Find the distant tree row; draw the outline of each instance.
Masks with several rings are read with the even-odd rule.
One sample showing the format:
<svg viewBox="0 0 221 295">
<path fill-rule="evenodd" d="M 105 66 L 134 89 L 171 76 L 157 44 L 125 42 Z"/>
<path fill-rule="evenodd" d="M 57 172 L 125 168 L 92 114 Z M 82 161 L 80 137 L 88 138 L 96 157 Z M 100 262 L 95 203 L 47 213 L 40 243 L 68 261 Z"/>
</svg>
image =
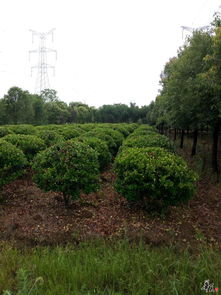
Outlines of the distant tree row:
<svg viewBox="0 0 221 295">
<path fill-rule="evenodd" d="M 104 105 L 98 108 L 87 106 L 89 105 L 79 102 L 72 102 L 68 104 L 60 100 L 59 99 L 55 90 L 50 89 L 46 89 L 39 95 L 30 93 L 17 87 L 12 87 L 4 97 L 0 101 L 0 125 L 9 124 L 35 124 L 33 125 L 50 124 L 77 123 L 102 122 L 107 123 L 136 122 L 145 123 L 146 121 L 147 106 L 139 107 L 134 103 L 130 103 L 130 106 L 123 104 Z"/>
<path fill-rule="evenodd" d="M 166 64 L 161 76 L 161 81 L 162 89 L 155 101 L 148 106 L 147 117 L 149 123 L 157 125 L 160 130 L 173 129 L 175 138 L 178 130 L 181 134 L 181 139 L 180 146 L 182 149 L 185 131 L 189 130 L 193 133 L 192 156 L 196 154 L 197 139 L 199 130 L 204 130 L 209 128 L 212 132 L 213 137 L 212 158 L 212 165 L 214 172 L 218 172 L 217 153 L 218 137 L 221 125 L 221 24 L 220 17 L 217 13 L 210 27 L 207 31 L 196 30 L 191 37 L 187 39 L 184 46 L 178 51 L 178 55 L 174 57 Z"/>
</svg>

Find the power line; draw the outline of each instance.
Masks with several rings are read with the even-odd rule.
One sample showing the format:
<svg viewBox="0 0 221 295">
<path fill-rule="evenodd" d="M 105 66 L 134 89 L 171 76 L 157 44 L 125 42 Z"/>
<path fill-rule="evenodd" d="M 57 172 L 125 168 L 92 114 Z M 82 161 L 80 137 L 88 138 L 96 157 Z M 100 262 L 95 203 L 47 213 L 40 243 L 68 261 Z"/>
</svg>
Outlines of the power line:
<svg viewBox="0 0 221 295">
<path fill-rule="evenodd" d="M 32 43 L 34 42 L 34 38 L 36 35 L 39 39 L 39 48 L 34 50 L 30 50 L 29 53 L 29 59 L 30 61 L 30 56 L 33 52 L 38 54 L 38 64 L 34 66 L 31 67 L 31 76 L 34 69 L 37 69 L 37 77 L 36 81 L 35 92 L 39 94 L 45 89 L 51 88 L 50 87 L 49 80 L 48 69 L 52 69 L 55 76 L 55 67 L 47 63 L 47 54 L 50 53 L 55 53 L 56 60 L 57 58 L 57 51 L 53 49 L 49 48 L 46 47 L 46 42 L 48 37 L 51 36 L 53 43 L 53 36 L 55 28 L 45 33 L 39 32 L 33 30 L 29 30 L 32 32 Z"/>
</svg>

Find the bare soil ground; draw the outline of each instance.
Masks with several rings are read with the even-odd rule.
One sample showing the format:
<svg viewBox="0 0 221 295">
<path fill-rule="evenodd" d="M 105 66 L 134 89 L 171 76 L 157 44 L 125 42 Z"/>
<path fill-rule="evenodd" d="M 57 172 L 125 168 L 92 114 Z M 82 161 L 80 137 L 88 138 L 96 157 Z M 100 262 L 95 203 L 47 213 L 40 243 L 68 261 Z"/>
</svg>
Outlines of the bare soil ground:
<svg viewBox="0 0 221 295">
<path fill-rule="evenodd" d="M 45 193 L 34 185 L 29 174 L 21 179 L 16 181 L 5 187 L 3 194 L 6 196 L 6 200 L 0 204 L 0 240 L 5 241 L 13 241 L 19 245 L 52 245 L 70 243 L 78 243 L 83 240 L 93 239 L 99 237 L 111 238 L 120 237 L 126 237 L 132 241 L 138 241 L 141 237 L 147 244 L 158 245 L 166 245 L 175 244 L 182 249 L 189 246 L 193 249 L 201 244 L 207 244 L 215 246 L 221 249 L 221 188 L 219 184 L 208 182 L 207 179 L 201 179 L 197 185 L 197 194 L 188 204 L 181 207 L 170 207 L 169 212 L 165 216 L 155 217 L 148 212 L 137 207 L 129 207 L 125 199 L 116 192 L 113 185 L 114 179 L 114 175 L 110 168 L 102 174 L 102 178 L 101 188 L 98 192 L 87 195 L 82 194 L 81 199 L 73 202 L 69 209 L 65 208 L 61 196 L 57 193 Z"/>
</svg>

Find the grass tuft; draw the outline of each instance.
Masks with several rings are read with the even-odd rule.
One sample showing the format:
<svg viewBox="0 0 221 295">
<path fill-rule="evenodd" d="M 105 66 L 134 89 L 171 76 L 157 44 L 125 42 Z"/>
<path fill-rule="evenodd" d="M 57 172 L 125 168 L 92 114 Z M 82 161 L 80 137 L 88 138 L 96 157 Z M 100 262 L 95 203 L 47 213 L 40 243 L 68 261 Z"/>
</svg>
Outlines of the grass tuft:
<svg viewBox="0 0 221 295">
<path fill-rule="evenodd" d="M 190 254 L 187 250 L 180 253 L 171 247 L 157 248 L 151 248 L 140 242 L 139 246 L 130 244 L 125 240 L 120 241 L 110 242 L 101 241 L 82 243 L 77 247 L 72 246 L 51 248 L 47 247 L 19 250 L 7 245 L 4 245 L 0 254 L 0 294 L 9 295 L 62 295 L 90 295 L 94 294 L 121 295 L 173 294 L 175 295 L 180 294 L 184 295 L 195 294 L 200 294 L 200 290 L 204 281 L 209 278 L 215 287 L 219 287 L 220 279 L 221 259 L 219 253 L 214 250 L 206 248 L 202 249 L 197 255 Z"/>
</svg>

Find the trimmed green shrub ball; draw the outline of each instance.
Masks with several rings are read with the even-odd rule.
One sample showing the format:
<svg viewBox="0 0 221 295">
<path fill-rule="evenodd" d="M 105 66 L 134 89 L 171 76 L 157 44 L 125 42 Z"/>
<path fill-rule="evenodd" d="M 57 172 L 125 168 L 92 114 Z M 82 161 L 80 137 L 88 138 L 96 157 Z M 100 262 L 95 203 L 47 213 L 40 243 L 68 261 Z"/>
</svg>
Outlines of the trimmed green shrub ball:
<svg viewBox="0 0 221 295">
<path fill-rule="evenodd" d="M 18 125 L 13 125 L 9 126 L 10 130 L 11 130 L 16 134 L 32 135 L 36 134 L 36 130 L 34 126 L 27 124 L 20 124 Z"/>
<path fill-rule="evenodd" d="M 13 134 L 13 132 L 7 127 L 0 127 L 0 138 L 1 138 L 9 134 Z"/>
<path fill-rule="evenodd" d="M 49 125 L 44 125 L 36 126 L 35 128 L 37 132 L 42 130 L 47 131 L 45 130 L 55 131 L 59 129 L 60 126 L 61 128 L 61 125 L 51 124 L 47 124 Z"/>
<path fill-rule="evenodd" d="M 196 175 L 189 169 L 185 161 L 181 158 L 161 148 L 131 148 L 123 151 L 116 157 L 114 167 L 117 176 L 115 186 L 118 192 L 122 194 L 129 201 L 142 201 L 147 200 L 160 202 L 162 207 L 166 207 L 170 205 L 176 205 L 180 203 L 188 201 L 193 195 L 195 191 L 195 183 L 197 179 Z"/>
<path fill-rule="evenodd" d="M 111 155 L 108 149 L 106 142 L 98 138 L 94 137 L 82 137 L 75 139 L 85 143 L 91 147 L 97 152 L 98 156 L 98 161 L 100 166 L 100 170 L 102 170 L 108 166 L 110 164 L 111 160 Z"/>
<path fill-rule="evenodd" d="M 67 140 L 78 137 L 79 136 L 83 134 L 81 133 L 85 132 L 77 128 L 75 128 L 72 126 L 65 126 L 61 128 L 59 128 L 56 130 L 59 134 L 63 136 L 65 140 Z"/>
<path fill-rule="evenodd" d="M 25 156 L 22 151 L 10 143 L 6 141 L 2 140 L 0 140 L 0 189 L 5 185 L 16 179 L 24 173 L 25 169 L 24 169 L 27 164 L 27 161 Z"/>
<path fill-rule="evenodd" d="M 159 135 L 157 129 L 154 128 L 154 127 L 147 125 L 142 125 L 138 128 L 131 134 L 130 134 L 129 138 L 130 137 L 141 135 L 147 135 L 152 134 Z"/>
<path fill-rule="evenodd" d="M 104 130 L 101 131 L 93 129 L 95 130 L 88 132 L 84 134 L 84 137 L 95 137 L 100 139 L 106 142 L 106 143 L 111 154 L 114 155 L 117 153 L 117 147 L 116 143 L 115 143 L 113 138 L 108 134 L 106 134 Z"/>
<path fill-rule="evenodd" d="M 124 127 L 129 131 L 127 132 L 131 133 L 136 129 L 137 129 L 139 125 L 136 123 L 132 123 L 128 124 L 125 124 Z"/>
<path fill-rule="evenodd" d="M 125 138 L 129 135 L 129 131 L 124 127 L 120 124 L 116 125 L 113 125 L 112 129 L 113 127 L 113 129 L 119 131 L 122 135 L 123 133 L 124 138 Z"/>
<path fill-rule="evenodd" d="M 77 199 L 80 195 L 81 191 L 87 193 L 94 191 L 98 188 L 99 174 L 99 166 L 97 152 L 86 144 L 78 141 L 71 140 L 53 146 L 40 153 L 35 157 L 33 165 L 34 175 L 33 180 L 43 190 L 47 191 L 62 192 L 65 204 L 67 206 L 68 206 L 70 198 Z"/>
<path fill-rule="evenodd" d="M 47 147 L 49 147 L 53 145 L 61 142 L 64 141 L 64 137 L 56 132 L 52 130 L 39 130 L 37 134 L 39 138 L 41 138 L 44 142 Z"/>
<path fill-rule="evenodd" d="M 89 123 L 85 124 L 81 124 L 79 127 L 86 132 L 88 132 L 94 129 L 96 124 L 94 123 Z"/>
<path fill-rule="evenodd" d="M 28 160 L 31 161 L 36 154 L 40 151 L 44 150 L 46 147 L 44 141 L 40 138 L 34 135 L 13 134 L 12 134 L 5 136 L 4 139 L 5 140 L 11 143 L 23 151 Z"/>
<path fill-rule="evenodd" d="M 149 147 L 159 147 L 164 148 L 170 151 L 172 151 L 174 150 L 173 146 L 168 137 L 158 134 L 150 134 L 146 135 L 140 135 L 132 137 L 128 137 L 124 142 L 122 146 L 122 150 L 123 149 L 126 147 L 136 147 L 140 148 Z"/>
<path fill-rule="evenodd" d="M 123 133 L 122 135 L 119 131 L 109 128 L 103 128 L 104 132 L 112 137 L 116 145 L 117 150 L 118 150 L 120 146 L 121 146 L 124 139 Z"/>
</svg>

